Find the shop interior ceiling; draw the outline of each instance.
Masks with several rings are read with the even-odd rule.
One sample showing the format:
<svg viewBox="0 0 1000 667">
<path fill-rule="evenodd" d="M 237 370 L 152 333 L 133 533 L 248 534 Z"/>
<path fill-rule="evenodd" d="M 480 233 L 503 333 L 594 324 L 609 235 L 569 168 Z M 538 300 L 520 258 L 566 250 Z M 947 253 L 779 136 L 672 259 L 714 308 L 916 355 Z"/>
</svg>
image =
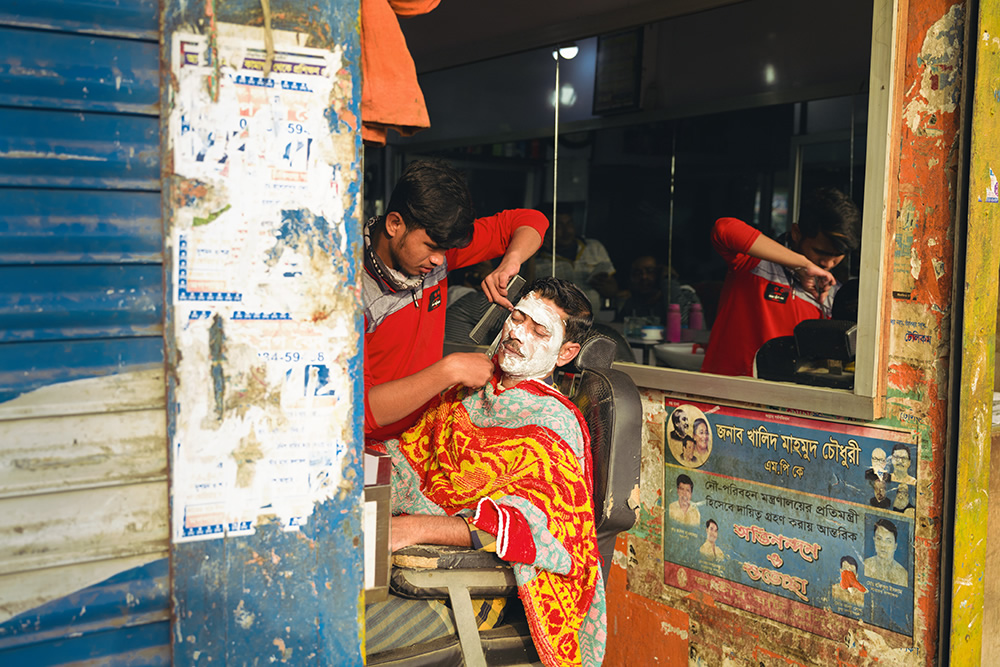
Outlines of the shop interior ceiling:
<svg viewBox="0 0 1000 667">
<path fill-rule="evenodd" d="M 425 15 L 402 19 L 400 23 L 418 71 L 422 73 L 456 66 L 549 45 L 554 45 L 736 3 L 740 0 L 442 0 L 436 9 Z"/>
</svg>

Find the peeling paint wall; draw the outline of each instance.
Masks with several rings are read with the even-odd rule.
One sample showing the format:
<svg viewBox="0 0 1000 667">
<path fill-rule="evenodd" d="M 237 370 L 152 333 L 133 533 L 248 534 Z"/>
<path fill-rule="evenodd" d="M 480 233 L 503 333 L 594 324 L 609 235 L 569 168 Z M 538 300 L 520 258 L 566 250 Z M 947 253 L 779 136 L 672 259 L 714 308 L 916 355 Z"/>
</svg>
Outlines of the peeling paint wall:
<svg viewBox="0 0 1000 667">
<path fill-rule="evenodd" d="M 875 374 L 885 377 L 885 410 L 875 425 L 909 431 L 917 444 L 914 460 L 917 481 L 915 535 L 913 539 L 914 577 L 913 638 L 860 622 L 836 623 L 842 631 L 809 632 L 742 610 L 764 603 L 757 594 L 731 590 L 728 581 L 717 579 L 718 591 L 690 592 L 685 580 L 675 586 L 664 583 L 663 535 L 668 503 L 675 497 L 673 488 L 664 489 L 665 442 L 666 391 L 642 390 L 645 416 L 639 520 L 615 558 L 628 569 L 623 592 L 609 586 L 609 607 L 619 619 L 634 619 L 648 613 L 657 629 L 638 621 L 634 627 L 620 623 L 610 637 L 608 652 L 616 664 L 632 664 L 627 658 L 639 650 L 665 664 L 734 665 L 934 665 L 940 634 L 939 626 L 942 538 L 945 462 L 949 431 L 950 361 L 955 351 L 952 334 L 955 311 L 955 240 L 960 228 L 956 220 L 965 41 L 965 4 L 930 0 L 913 0 L 900 5 L 902 13 L 897 19 L 896 99 L 892 103 L 890 163 L 895 171 L 888 178 L 887 250 L 883 259 L 885 321 L 880 323 L 883 365 Z M 729 605 L 719 599 L 738 600 Z"/>
<path fill-rule="evenodd" d="M 356 603 L 361 599 L 360 448 L 360 313 L 357 271 L 360 189 L 358 3 L 341 2 L 321 8 L 264 4 L 276 19 L 254 2 L 191 6 L 170 3 L 164 15 L 164 152 L 170 441 L 174 664 L 212 662 L 239 664 L 259 660 L 297 664 L 359 664 L 361 640 Z"/>
<path fill-rule="evenodd" d="M 971 101 L 971 144 L 974 149 L 969 156 L 968 225 L 964 250 L 965 262 L 962 298 L 961 370 L 959 379 L 958 422 L 955 426 L 957 454 L 954 543 L 950 651 L 952 664 L 991 664 L 997 654 L 996 587 L 989 579 L 994 576 L 995 558 L 986 565 L 988 540 L 990 553 L 996 553 L 996 532 L 990 535 L 987 526 L 996 526 L 995 517 L 989 516 L 989 490 L 996 487 L 996 479 L 990 481 L 991 443 L 993 392 L 995 385 L 995 344 L 998 285 L 996 278 L 1000 261 L 1000 198 L 996 173 L 1000 165 L 1000 131 L 995 117 L 1000 99 L 1000 5 L 995 1 L 978 3 L 979 14 L 970 26 L 969 38 L 976 50 L 974 91 Z M 994 497 L 993 512 L 998 508 Z"/>
</svg>

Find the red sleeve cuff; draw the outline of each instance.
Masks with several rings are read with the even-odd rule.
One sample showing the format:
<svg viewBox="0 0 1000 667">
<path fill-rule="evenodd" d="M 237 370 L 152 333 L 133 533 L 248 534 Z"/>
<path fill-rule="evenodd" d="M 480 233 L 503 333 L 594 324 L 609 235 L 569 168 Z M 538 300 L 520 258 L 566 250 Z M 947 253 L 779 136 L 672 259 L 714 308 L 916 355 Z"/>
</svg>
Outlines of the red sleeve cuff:
<svg viewBox="0 0 1000 667">
<path fill-rule="evenodd" d="M 513 562 L 534 563 L 536 553 L 533 536 L 529 524 L 521 512 L 516 508 L 504 505 L 499 505 L 489 498 L 483 498 L 479 502 L 475 516 L 472 520 L 473 525 L 496 536 L 496 554 L 505 560 Z"/>
</svg>

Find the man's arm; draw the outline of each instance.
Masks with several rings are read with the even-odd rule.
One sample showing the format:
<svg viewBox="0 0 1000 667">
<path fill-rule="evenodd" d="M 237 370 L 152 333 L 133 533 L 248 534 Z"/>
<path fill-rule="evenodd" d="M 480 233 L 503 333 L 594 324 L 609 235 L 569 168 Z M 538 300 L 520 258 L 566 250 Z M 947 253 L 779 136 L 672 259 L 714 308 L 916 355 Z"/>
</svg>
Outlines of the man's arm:
<svg viewBox="0 0 1000 667">
<path fill-rule="evenodd" d="M 391 552 L 413 544 L 431 544 L 468 547 L 472 546 L 468 523 L 461 517 L 424 515 L 401 515 L 392 517 L 390 526 L 391 544 Z"/>
<path fill-rule="evenodd" d="M 511 278 L 518 273 L 522 264 L 538 250 L 543 239 L 533 227 L 523 226 L 514 230 L 508 247 L 498 267 L 482 281 L 483 292 L 491 302 L 497 303 L 508 309 L 512 310 L 513 306 L 507 297 L 507 286 Z"/>
<path fill-rule="evenodd" d="M 836 281 L 832 274 L 816 265 L 803 255 L 790 249 L 762 234 L 753 243 L 747 252 L 750 256 L 779 264 L 793 271 L 796 277 L 805 290 L 814 296 L 821 304 L 829 289 Z"/>
<path fill-rule="evenodd" d="M 386 426 L 406 417 L 418 409 L 442 391 L 458 383 L 468 387 L 481 387 L 489 381 L 494 369 L 492 360 L 484 354 L 476 352 L 450 354 L 419 372 L 369 388 L 367 398 L 370 418 L 380 426 Z"/>
</svg>

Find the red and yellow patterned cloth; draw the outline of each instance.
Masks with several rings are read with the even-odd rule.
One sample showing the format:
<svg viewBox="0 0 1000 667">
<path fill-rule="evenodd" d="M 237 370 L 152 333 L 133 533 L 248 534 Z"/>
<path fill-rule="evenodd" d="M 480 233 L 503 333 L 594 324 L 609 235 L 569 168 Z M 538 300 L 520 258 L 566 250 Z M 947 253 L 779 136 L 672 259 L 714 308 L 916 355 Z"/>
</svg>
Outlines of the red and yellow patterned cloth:
<svg viewBox="0 0 1000 667">
<path fill-rule="evenodd" d="M 393 513 L 450 515 L 478 508 L 476 525 L 498 535 L 498 554 L 512 562 L 536 648 L 544 665 L 601 665 L 606 637 L 604 590 L 593 510 L 591 461 L 587 428 L 578 410 L 568 399 L 541 382 L 527 380 L 506 391 L 495 380 L 482 389 L 452 388 L 433 402 L 418 423 L 396 440 L 386 441 L 387 450 L 393 457 Z"/>
</svg>

